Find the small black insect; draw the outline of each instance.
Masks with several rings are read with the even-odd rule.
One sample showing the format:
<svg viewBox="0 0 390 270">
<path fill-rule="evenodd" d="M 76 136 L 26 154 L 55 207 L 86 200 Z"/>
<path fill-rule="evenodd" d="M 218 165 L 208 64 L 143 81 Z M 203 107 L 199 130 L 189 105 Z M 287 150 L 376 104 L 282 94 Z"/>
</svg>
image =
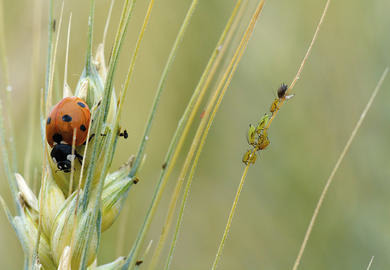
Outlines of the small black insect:
<svg viewBox="0 0 390 270">
<path fill-rule="evenodd" d="M 119 134 L 119 136 L 123 136 L 125 140 L 126 139 L 128 138 L 128 134 L 127 130 L 125 130 Z"/>
<path fill-rule="evenodd" d="M 133 180 L 133 183 L 136 184 L 139 182 L 139 178 L 135 177 Z"/>
</svg>

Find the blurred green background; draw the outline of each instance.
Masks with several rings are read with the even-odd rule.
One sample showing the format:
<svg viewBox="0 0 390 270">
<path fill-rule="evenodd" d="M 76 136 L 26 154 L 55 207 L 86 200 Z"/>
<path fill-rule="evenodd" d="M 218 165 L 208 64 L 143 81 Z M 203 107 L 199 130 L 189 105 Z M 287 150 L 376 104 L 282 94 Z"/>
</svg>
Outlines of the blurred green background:
<svg viewBox="0 0 390 270">
<path fill-rule="evenodd" d="M 390 61 L 390 0 L 346 0 L 332 2 L 316 44 L 295 89 L 296 96 L 285 105 L 270 129 L 271 145 L 250 169 L 219 269 L 288 269 L 292 266 L 322 188 L 381 74 Z M 289 83 L 295 74 L 311 39 L 326 1 L 296 0 L 279 0 L 266 3 L 250 43 L 210 131 L 192 187 L 172 269 L 209 269 L 213 261 L 244 166 L 240 160 L 247 147 L 245 135 L 249 123 L 255 123 L 268 109 L 281 82 Z M 390 269 L 390 173 L 389 160 L 390 138 L 390 81 L 388 77 L 331 186 L 304 255 L 300 269 L 366 269 L 371 257 L 375 256 L 372 269 Z M 122 215 L 110 230 L 103 235 L 99 257 L 99 263 L 109 262 L 118 256 L 127 254 L 144 218 L 171 136 L 234 5 L 234 0 L 201 0 L 170 74 L 147 149 L 147 159 L 140 173 L 141 182 L 131 191 Z M 4 0 L 4 18 L 11 84 L 14 88 L 10 114 L 15 128 L 19 168 L 22 173 L 28 136 L 35 137 L 33 166 L 39 178 L 42 150 L 40 145 L 38 113 L 33 116 L 34 129 L 30 128 L 29 106 L 39 102 L 40 89 L 44 87 L 47 35 L 47 1 L 43 1 L 41 14 L 34 9 L 34 1 L 21 0 L 17 1 Z M 129 139 L 120 141 L 112 169 L 116 168 L 136 152 L 156 87 L 171 46 L 191 0 L 157 0 L 138 60 L 134 80 L 127 99 L 122 124 L 129 131 Z M 89 1 L 67 0 L 64 9 L 64 21 L 57 58 L 58 84 L 62 84 L 67 25 L 70 12 L 73 14 L 68 75 L 70 85 L 73 89 L 82 71 L 85 55 Z M 0 216 L 0 253 L 1 269 L 22 269 L 22 249 L 2 210 Z M 121 86 L 148 1 L 138 1 L 122 53 L 116 85 L 117 90 Z M 157 241 L 175 178 L 172 177 L 147 240 Z M 95 50 L 102 37 L 109 1 L 98 0 L 96 4 Z M 116 1 L 107 42 L 106 54 L 108 56 L 123 2 Z M 11 204 L 10 193 L 2 169 L 0 185 L 0 194 Z M 32 63 L 33 49 L 37 44 L 40 48 L 39 63 Z M 125 233 L 118 236 L 119 224 L 123 218 L 128 218 Z M 34 25 L 34 13 L 41 18 L 38 36 Z M 251 0 L 243 21 L 247 22 L 255 1 Z M 56 0 L 55 13 L 59 14 L 60 4 Z M 32 75 L 38 82 L 32 87 Z M 121 248 L 118 239 L 125 240 Z M 179 165 L 172 176 L 177 176 Z"/>
</svg>

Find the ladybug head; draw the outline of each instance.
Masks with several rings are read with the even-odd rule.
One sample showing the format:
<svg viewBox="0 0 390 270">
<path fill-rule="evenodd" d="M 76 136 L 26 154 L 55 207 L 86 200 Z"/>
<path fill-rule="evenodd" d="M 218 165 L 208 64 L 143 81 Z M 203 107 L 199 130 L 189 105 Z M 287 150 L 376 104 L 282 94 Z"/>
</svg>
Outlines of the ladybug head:
<svg viewBox="0 0 390 270">
<path fill-rule="evenodd" d="M 59 170 L 63 171 L 67 173 L 71 171 L 71 163 L 74 159 L 76 155 L 72 155 L 72 149 L 71 145 L 65 144 L 60 144 L 62 143 L 58 144 L 55 144 L 51 152 L 51 157 L 56 164 Z"/>
</svg>

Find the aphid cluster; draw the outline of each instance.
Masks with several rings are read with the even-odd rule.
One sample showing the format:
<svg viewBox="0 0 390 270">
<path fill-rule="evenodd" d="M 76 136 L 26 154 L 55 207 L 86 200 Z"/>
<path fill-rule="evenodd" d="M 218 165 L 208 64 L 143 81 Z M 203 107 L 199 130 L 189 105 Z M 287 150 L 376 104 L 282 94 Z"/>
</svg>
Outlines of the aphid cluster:
<svg viewBox="0 0 390 270">
<path fill-rule="evenodd" d="M 249 164 L 254 164 L 257 158 L 257 151 L 265 149 L 270 143 L 267 133 L 267 127 L 266 129 L 269 119 L 269 115 L 265 114 L 257 125 L 257 126 L 250 124 L 247 137 L 248 142 L 251 147 L 252 145 L 252 149 L 247 150 L 247 151 L 244 155 L 242 160 L 246 165 Z"/>
<path fill-rule="evenodd" d="M 247 136 L 248 144 L 253 147 L 245 152 L 242 160 L 244 164 L 248 165 L 249 164 L 255 164 L 257 157 L 257 152 L 266 148 L 270 143 L 267 132 L 268 130 L 268 122 L 270 118 L 279 108 L 279 104 L 282 99 L 288 99 L 292 96 L 286 96 L 286 93 L 289 87 L 285 84 L 282 84 L 277 91 L 278 96 L 272 103 L 270 109 L 271 116 L 267 114 L 264 115 L 256 126 L 250 124 Z"/>
</svg>

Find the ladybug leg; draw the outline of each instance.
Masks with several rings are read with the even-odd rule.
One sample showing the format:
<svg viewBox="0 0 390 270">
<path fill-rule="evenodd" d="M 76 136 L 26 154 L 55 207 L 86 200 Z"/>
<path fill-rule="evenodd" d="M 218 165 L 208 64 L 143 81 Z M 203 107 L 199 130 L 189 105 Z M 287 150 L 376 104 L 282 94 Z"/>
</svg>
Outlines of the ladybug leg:
<svg viewBox="0 0 390 270">
<path fill-rule="evenodd" d="M 89 139 L 88 141 L 91 141 L 95 135 L 96 134 L 92 134 Z M 106 136 L 106 134 L 101 134 L 101 136 Z M 86 141 L 82 144 L 85 145 L 86 145 Z"/>
<path fill-rule="evenodd" d="M 95 135 L 96 134 L 92 134 L 89 139 L 88 141 L 91 141 L 92 139 Z M 82 144 L 85 145 L 86 145 L 86 141 Z"/>
<path fill-rule="evenodd" d="M 80 163 L 81 166 L 83 160 L 83 156 L 82 156 L 76 152 L 75 151 L 75 155 L 78 160 Z"/>
</svg>

